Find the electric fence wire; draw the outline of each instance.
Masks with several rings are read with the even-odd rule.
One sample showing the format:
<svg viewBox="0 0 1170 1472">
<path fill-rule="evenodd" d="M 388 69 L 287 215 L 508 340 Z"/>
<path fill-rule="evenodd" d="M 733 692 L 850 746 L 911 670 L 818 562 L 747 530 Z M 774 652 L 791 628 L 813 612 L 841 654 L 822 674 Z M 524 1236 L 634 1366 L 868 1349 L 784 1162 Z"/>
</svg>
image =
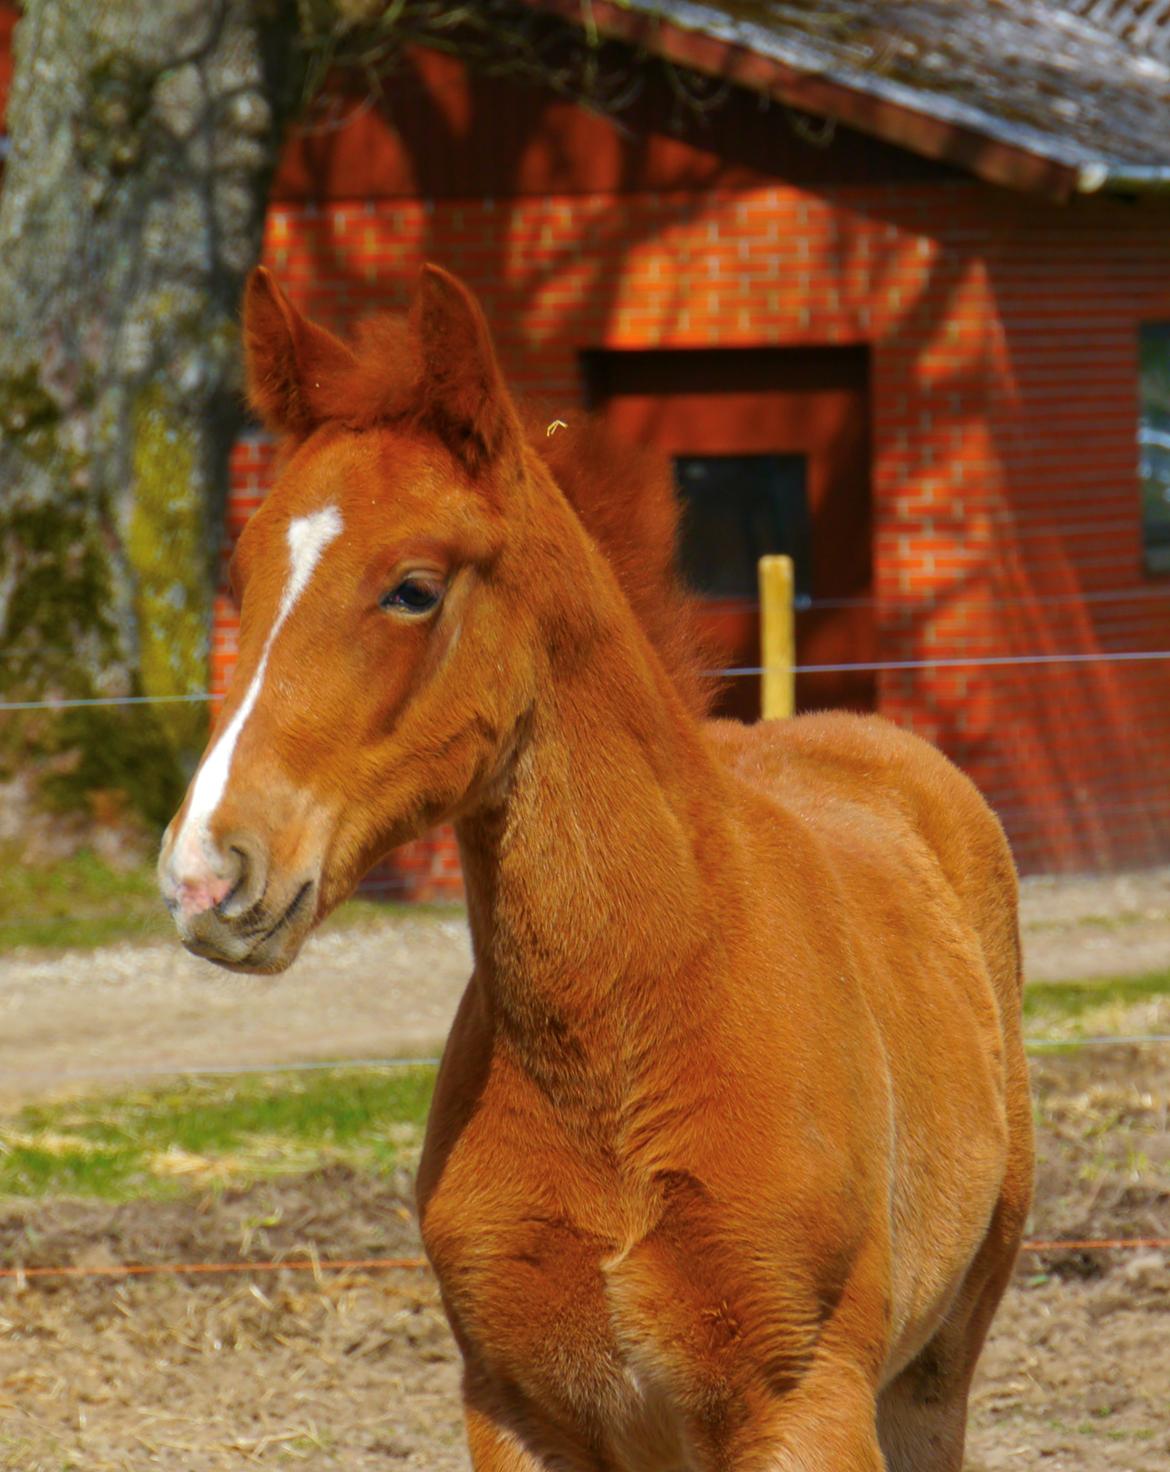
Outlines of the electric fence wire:
<svg viewBox="0 0 1170 1472">
<path fill-rule="evenodd" d="M 1047 668 L 1096 664 L 1117 665 L 1170 661 L 1170 648 L 1146 651 L 1135 650 L 1088 652 L 1070 652 L 923 658 L 911 660 L 883 660 L 795 665 L 791 668 L 794 675 L 915 672 L 936 669 Z M 176 703 L 212 702 L 224 698 L 214 691 L 178 695 L 97 697 L 74 699 L 0 702 L 0 712 L 41 710 L 54 711 L 97 706 L 113 707 Z M 710 678 L 726 678 L 763 675 L 769 671 L 763 666 L 737 666 L 702 672 Z"/>
</svg>

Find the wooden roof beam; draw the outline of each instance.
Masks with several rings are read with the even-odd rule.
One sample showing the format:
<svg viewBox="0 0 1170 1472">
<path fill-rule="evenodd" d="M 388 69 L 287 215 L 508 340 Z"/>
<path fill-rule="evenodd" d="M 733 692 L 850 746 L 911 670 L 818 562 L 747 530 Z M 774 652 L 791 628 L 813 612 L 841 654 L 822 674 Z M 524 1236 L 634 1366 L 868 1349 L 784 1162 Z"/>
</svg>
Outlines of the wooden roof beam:
<svg viewBox="0 0 1170 1472">
<path fill-rule="evenodd" d="M 965 125 L 945 120 L 818 73 L 802 71 L 740 45 L 679 27 L 663 15 L 630 9 L 612 0 L 590 0 L 589 18 L 599 33 L 698 72 L 761 93 L 796 109 L 834 118 L 854 128 L 918 154 L 962 167 L 991 183 L 1041 195 L 1062 203 L 1083 190 L 1078 165 L 1058 161 Z M 532 7 L 577 24 L 583 24 L 582 0 L 526 0 Z"/>
</svg>

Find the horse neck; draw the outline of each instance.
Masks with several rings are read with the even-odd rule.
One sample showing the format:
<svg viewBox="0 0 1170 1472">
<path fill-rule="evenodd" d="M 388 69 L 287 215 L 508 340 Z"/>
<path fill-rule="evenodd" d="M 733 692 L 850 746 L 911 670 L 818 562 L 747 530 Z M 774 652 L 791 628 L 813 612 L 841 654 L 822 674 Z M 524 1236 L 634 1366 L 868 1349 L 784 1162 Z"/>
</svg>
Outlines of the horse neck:
<svg viewBox="0 0 1170 1472">
<path fill-rule="evenodd" d="M 699 731 L 628 611 L 565 670 L 551 662 L 545 694 L 535 707 L 499 799 L 458 825 L 479 982 L 486 990 L 494 1026 L 530 1072 L 580 1085 L 617 1086 L 633 1048 L 643 1057 L 656 1039 L 669 1047 L 675 1027 L 693 1026 L 706 1000 L 694 994 L 692 959 L 711 937 L 714 896 L 703 867 L 706 855 L 729 851 L 720 831 L 727 820 L 721 778 Z"/>
</svg>

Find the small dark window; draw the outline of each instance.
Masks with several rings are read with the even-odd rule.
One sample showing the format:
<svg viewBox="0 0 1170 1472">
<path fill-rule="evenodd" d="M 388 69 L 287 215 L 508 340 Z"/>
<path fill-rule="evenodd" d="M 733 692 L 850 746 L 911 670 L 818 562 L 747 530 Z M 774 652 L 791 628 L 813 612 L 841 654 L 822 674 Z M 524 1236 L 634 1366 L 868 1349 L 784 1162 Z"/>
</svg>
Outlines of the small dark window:
<svg viewBox="0 0 1170 1472">
<path fill-rule="evenodd" d="M 785 553 L 794 558 L 796 596 L 810 594 L 810 535 L 806 483 L 806 461 L 802 455 L 767 454 L 735 456 L 677 456 L 673 462 L 684 506 L 681 553 L 682 569 L 689 585 L 707 598 L 758 598 L 758 560 L 764 554 Z"/>
<path fill-rule="evenodd" d="M 1141 400 L 1139 434 L 1144 560 L 1147 572 L 1170 573 L 1170 323 L 1144 324 L 1140 330 L 1140 386 Z"/>
</svg>

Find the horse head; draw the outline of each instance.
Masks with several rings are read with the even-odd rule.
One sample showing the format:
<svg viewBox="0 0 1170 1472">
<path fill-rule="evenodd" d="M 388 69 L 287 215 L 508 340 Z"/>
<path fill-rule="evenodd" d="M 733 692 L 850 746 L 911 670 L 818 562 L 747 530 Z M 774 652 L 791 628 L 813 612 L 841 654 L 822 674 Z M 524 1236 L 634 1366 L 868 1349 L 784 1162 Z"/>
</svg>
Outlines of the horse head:
<svg viewBox="0 0 1170 1472">
<path fill-rule="evenodd" d="M 230 572 L 241 611 L 238 665 L 210 743 L 161 847 L 159 882 L 185 945 L 197 954 L 238 970 L 275 973 L 292 962 L 312 925 L 349 893 L 368 867 L 393 847 L 474 806 L 499 780 L 533 687 L 533 583 L 510 548 L 539 541 L 528 449 L 480 308 L 463 286 L 439 268 L 426 267 L 411 314 L 373 320 L 353 348 L 298 313 L 265 270 L 253 273 L 244 302 L 244 335 L 250 402 L 283 444 L 283 464 L 275 486 L 240 538 Z"/>
</svg>

